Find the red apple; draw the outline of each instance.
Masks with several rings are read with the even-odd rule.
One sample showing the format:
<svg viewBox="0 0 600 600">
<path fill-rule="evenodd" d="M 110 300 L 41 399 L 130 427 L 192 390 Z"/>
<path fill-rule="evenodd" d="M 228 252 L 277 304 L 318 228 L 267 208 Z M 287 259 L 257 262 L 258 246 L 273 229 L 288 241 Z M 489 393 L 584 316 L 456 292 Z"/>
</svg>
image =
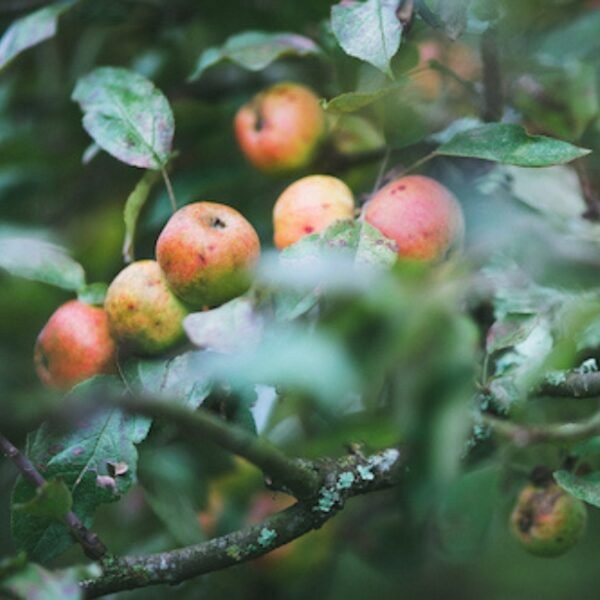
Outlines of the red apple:
<svg viewBox="0 0 600 600">
<path fill-rule="evenodd" d="M 260 170 L 272 173 L 292 171 L 307 166 L 311 161 L 325 132 L 325 118 L 317 97 L 309 88 L 293 83 L 279 83 L 256 95 L 251 101 L 238 110 L 234 124 L 236 137 L 242 150 L 250 162 Z"/>
<path fill-rule="evenodd" d="M 363 211 L 364 219 L 397 244 L 399 256 L 404 258 L 429 261 L 442 259 L 450 248 L 462 240 L 464 229 L 464 219 L 460 205 L 452 193 L 440 183 L 426 176 L 412 175 L 397 179 L 380 189 L 365 206 Z"/>
<path fill-rule="evenodd" d="M 217 306 L 244 293 L 250 285 L 249 272 L 260 256 L 260 241 L 254 228 L 238 211 L 226 205 L 209 202 L 199 202 L 182 207 L 170 219 L 159 236 L 156 247 L 156 256 L 170 286 L 176 295 L 192 306 L 199 308 Z"/>
<path fill-rule="evenodd" d="M 107 314 L 104 309 L 86 304 L 77 300 L 73 300 L 64 304 L 55 311 L 38 336 L 34 352 L 34 360 L 37 373 L 43 383 L 51 387 L 65 390 L 82 381 L 98 374 L 114 372 L 115 366 L 115 344 L 110 334 Z"/>
<path fill-rule="evenodd" d="M 354 215 L 354 199 L 351 191 L 343 181 L 334 177 L 325 175 L 313 175 L 302 178 L 291 184 L 279 197 L 274 207 L 273 215 L 274 227 L 274 241 L 277 248 L 281 249 L 294 243 L 306 235 L 320 232 L 338 220 L 353 219 Z"/>
</svg>

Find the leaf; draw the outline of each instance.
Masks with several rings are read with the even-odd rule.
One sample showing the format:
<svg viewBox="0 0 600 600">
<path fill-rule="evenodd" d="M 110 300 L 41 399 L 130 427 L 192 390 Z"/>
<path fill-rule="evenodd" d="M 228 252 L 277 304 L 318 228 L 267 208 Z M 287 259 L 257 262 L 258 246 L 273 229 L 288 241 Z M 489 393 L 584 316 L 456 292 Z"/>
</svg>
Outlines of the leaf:
<svg viewBox="0 0 600 600">
<path fill-rule="evenodd" d="M 79 103 L 84 114 L 83 121 L 84 128 L 99 146 L 113 156 L 129 165 L 156 170 L 164 168 L 170 158 L 174 131 L 174 117 L 168 101 L 161 91 L 157 89 L 151 81 L 139 74 L 123 68 L 99 67 L 79 80 L 72 95 L 72 99 Z"/>
<path fill-rule="evenodd" d="M 254 304 L 248 297 L 240 297 L 212 310 L 194 313 L 189 315 L 184 319 L 183 326 L 191 342 L 198 347 L 222 353 L 230 353 L 238 349 L 255 345 L 260 339 L 263 327 L 263 320 L 254 308 Z"/>
<path fill-rule="evenodd" d="M 49 571 L 38 565 L 30 563 L 16 574 L 0 584 L 0 596 L 5 597 L 2 593 L 3 591 L 10 600 L 82 600 L 85 595 L 79 584 L 80 579 L 92 579 L 101 576 L 101 568 L 96 564 L 56 571 Z"/>
<path fill-rule="evenodd" d="M 13 275 L 48 284 L 68 290 L 77 290 L 85 284 L 85 276 L 84 271 L 80 264 L 70 258 L 64 249 L 52 243 L 38 239 L 18 236 L 8 233 L 5 237 L 0 231 L 0 268 L 4 269 Z"/>
<path fill-rule="evenodd" d="M 58 424 L 46 423 L 28 437 L 27 455 L 47 479 L 62 478 L 73 498 L 73 510 L 86 526 L 91 526 L 96 508 L 100 505 L 118 500 L 136 481 L 137 453 L 136 447 L 147 435 L 152 421 L 143 417 L 128 415 L 116 408 L 94 410 L 89 405 L 96 395 L 109 395 L 116 396 L 124 391 L 122 384 L 114 377 L 97 377 L 78 386 L 69 394 L 69 400 L 89 407 L 84 416 L 80 416 L 69 430 Z M 29 502 L 35 494 L 35 488 L 21 477 L 17 482 L 13 495 L 12 528 L 15 541 L 34 560 L 45 562 L 60 554 L 72 544 L 73 540 L 66 526 L 46 517 L 37 517 L 15 509 L 15 505 Z M 114 464 L 125 463 L 129 468 L 120 475 L 115 472 Z"/>
<path fill-rule="evenodd" d="M 98 282 L 96 283 L 88 284 L 77 291 L 78 298 L 81 302 L 95 306 L 103 307 L 108 285 L 102 282 Z"/>
<path fill-rule="evenodd" d="M 531 333 L 536 324 L 536 319 L 525 315 L 511 315 L 506 318 L 507 319 L 496 321 L 489 330 L 486 337 L 486 353 L 491 354 L 497 351 L 512 347 L 526 340 Z"/>
<path fill-rule="evenodd" d="M 159 173 L 155 171 L 149 171 L 145 173 L 127 199 L 124 210 L 125 234 L 123 249 L 123 255 L 125 263 L 129 263 L 135 260 L 134 253 L 134 245 L 137 222 L 140 214 L 148 198 L 153 185 L 159 180 Z"/>
<path fill-rule="evenodd" d="M 438 148 L 435 153 L 440 155 L 476 158 L 525 167 L 543 167 L 566 163 L 591 153 L 590 151 L 559 140 L 537 135 L 529 135 L 520 125 L 497 123 L 492 123 L 457 134 L 448 142 Z"/>
<path fill-rule="evenodd" d="M 381 99 L 393 92 L 397 91 L 401 86 L 395 85 L 386 87 L 373 91 L 357 91 L 344 93 L 335 97 L 330 100 L 325 100 L 321 101 L 321 105 L 327 112 L 334 113 L 351 113 L 360 110 Z"/>
<path fill-rule="evenodd" d="M 586 475 L 580 476 L 567 471 L 562 470 L 554 473 L 554 478 L 559 485 L 569 493 L 587 503 L 600 508 L 600 472 L 596 471 Z"/>
<path fill-rule="evenodd" d="M 0 70 L 13 60 L 16 56 L 25 50 L 38 44 L 54 36 L 57 30 L 58 17 L 74 5 L 77 0 L 65 0 L 40 9 L 13 22 L 5 32 L 0 40 Z"/>
<path fill-rule="evenodd" d="M 189 351 L 174 357 L 149 359 L 132 359 L 126 363 L 122 367 L 124 377 L 130 387 L 140 393 L 147 394 L 171 401 L 178 401 L 193 409 L 198 408 L 210 393 L 211 385 L 203 364 L 204 353 L 199 351 Z"/>
<path fill-rule="evenodd" d="M 34 516 L 60 521 L 71 511 L 72 505 L 72 497 L 68 488 L 62 479 L 59 478 L 48 481 L 37 489 L 34 497 L 26 503 L 14 505 L 14 510 L 19 510 Z"/>
<path fill-rule="evenodd" d="M 399 49 L 402 33 L 402 25 L 396 15 L 398 0 L 368 0 L 361 2 L 351 0 L 342 2 L 332 7 L 331 12 L 331 24 L 333 32 L 342 49 L 349 55 L 369 63 L 386 74 L 393 79 L 393 75 L 390 65 L 390 61 Z"/>
<path fill-rule="evenodd" d="M 389 269 L 396 263 L 397 257 L 397 246 L 395 242 L 387 238 L 376 228 L 366 222 L 362 222 L 355 258 L 355 263 L 363 267 L 367 267 L 373 269 Z"/>
<path fill-rule="evenodd" d="M 204 51 L 199 58 L 193 74 L 189 77 L 189 81 L 195 81 L 201 77 L 205 70 L 225 60 L 229 60 L 246 69 L 253 71 L 260 71 L 282 56 L 293 55 L 297 56 L 316 55 L 321 53 L 321 49 L 309 38 L 293 33 L 272 33 L 257 31 L 248 31 L 233 36 L 227 39 L 223 46 L 210 48 Z"/>
</svg>

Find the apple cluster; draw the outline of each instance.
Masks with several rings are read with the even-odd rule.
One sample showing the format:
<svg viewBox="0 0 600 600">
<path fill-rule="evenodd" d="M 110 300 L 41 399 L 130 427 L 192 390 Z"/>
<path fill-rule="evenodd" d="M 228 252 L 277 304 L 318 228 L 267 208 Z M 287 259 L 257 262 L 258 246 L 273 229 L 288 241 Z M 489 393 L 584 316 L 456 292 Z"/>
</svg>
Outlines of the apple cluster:
<svg viewBox="0 0 600 600">
<path fill-rule="evenodd" d="M 35 349 L 35 366 L 42 381 L 53 388 L 66 389 L 96 374 L 109 373 L 115 369 L 117 348 L 140 355 L 155 355 L 165 352 L 184 339 L 183 320 L 189 312 L 216 307 L 246 292 L 251 284 L 250 271 L 260 257 L 260 241 L 255 229 L 237 210 L 223 204 L 203 201 L 187 205 L 174 213 L 158 237 L 155 260 L 139 260 L 125 267 L 108 287 L 103 309 L 77 300 L 67 302 L 53 314 L 38 337 Z M 401 177 L 378 190 L 360 210 L 356 209 L 352 191 L 344 182 L 334 176 L 317 174 L 303 177 L 289 185 L 278 198 L 273 209 L 274 243 L 279 250 L 291 245 L 305 236 L 321 232 L 337 221 L 357 218 L 369 223 L 396 243 L 398 255 L 404 259 L 439 262 L 463 238 L 464 222 L 460 205 L 451 192 L 435 180 L 418 174 Z M 266 173 L 287 173 L 309 167 L 326 136 L 326 118 L 317 97 L 308 87 L 294 83 L 280 83 L 265 89 L 239 110 L 235 118 L 234 128 L 241 150 L 253 165 Z"/>
</svg>

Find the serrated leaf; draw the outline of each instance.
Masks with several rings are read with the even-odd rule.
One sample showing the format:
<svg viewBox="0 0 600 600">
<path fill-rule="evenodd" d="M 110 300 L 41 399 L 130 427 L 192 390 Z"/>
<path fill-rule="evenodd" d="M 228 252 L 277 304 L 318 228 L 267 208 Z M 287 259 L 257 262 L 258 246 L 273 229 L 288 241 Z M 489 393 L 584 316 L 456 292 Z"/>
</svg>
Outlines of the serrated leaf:
<svg viewBox="0 0 600 600">
<path fill-rule="evenodd" d="M 438 148 L 436 154 L 440 155 L 476 158 L 525 167 L 545 167 L 565 163 L 589 154 L 590 150 L 578 147 L 563 141 L 539 135 L 529 135 L 522 126 L 513 124 L 491 123 L 459 133 L 448 142 Z"/>
<path fill-rule="evenodd" d="M 123 374 L 129 386 L 139 393 L 153 396 L 171 401 L 178 401 L 193 409 L 198 408 L 210 393 L 211 385 L 203 364 L 204 353 L 199 351 L 189 351 L 174 357 L 146 359 L 134 358 L 122 365 Z"/>
<path fill-rule="evenodd" d="M 195 69 L 189 80 L 194 81 L 200 78 L 204 71 L 222 61 L 228 60 L 248 70 L 257 71 L 264 69 L 280 57 L 289 55 L 302 56 L 320 54 L 322 49 L 310 39 L 294 33 L 270 33 L 258 31 L 248 31 L 233 36 L 227 39 L 223 46 L 210 48 L 204 51 L 199 58 Z"/>
<path fill-rule="evenodd" d="M 587 503 L 600 508 L 600 472 L 596 471 L 589 474 L 580 476 L 564 470 L 561 470 L 554 473 L 554 478 L 558 484 L 569 493 Z"/>
<path fill-rule="evenodd" d="M 135 260 L 134 251 L 135 234 L 138 218 L 148 198 L 153 185 L 159 180 L 159 173 L 155 171 L 149 171 L 145 173 L 127 199 L 124 210 L 125 234 L 123 249 L 123 255 L 125 263 L 129 263 Z"/>
<path fill-rule="evenodd" d="M 0 269 L 4 269 L 13 275 L 48 284 L 68 290 L 78 290 L 85 284 L 85 274 L 81 265 L 72 259 L 62 247 L 39 239 L 0 234 Z"/>
<path fill-rule="evenodd" d="M 137 454 L 136 446 L 146 437 L 152 421 L 144 417 L 127 415 L 115 407 L 90 412 L 79 418 L 72 428 L 68 430 L 56 423 L 46 423 L 28 437 L 27 455 L 47 479 L 61 477 L 72 495 L 74 511 L 86 526 L 91 526 L 96 508 L 101 504 L 115 501 L 123 495 L 136 480 Z M 27 481 L 21 478 L 17 482 L 13 495 L 12 528 L 15 541 L 32 559 L 45 562 L 60 554 L 74 542 L 66 525 L 44 517 L 36 517 L 14 509 L 14 505 L 28 502 L 35 494 L 35 488 Z M 117 396 L 125 391 L 122 385 L 115 377 L 97 377 L 76 387 L 69 395 L 72 401 L 87 406 L 97 394 Z M 128 471 L 117 477 L 110 465 L 125 463 Z"/>
<path fill-rule="evenodd" d="M 342 49 L 349 55 L 369 63 L 393 78 L 390 61 L 399 49 L 403 28 L 396 14 L 399 4 L 398 0 L 368 0 L 361 2 L 352 0 L 342 2 L 332 7 L 331 12 L 331 24 L 333 32 Z"/>
<path fill-rule="evenodd" d="M 321 104 L 325 111 L 332 113 L 351 113 L 360 110 L 398 90 L 401 86 L 388 86 L 377 90 L 369 91 L 358 91 L 343 93 L 329 100 L 323 100 Z"/>
<path fill-rule="evenodd" d="M 85 286 L 78 290 L 77 294 L 79 301 L 95 306 L 103 306 L 108 286 L 103 282 L 96 282 Z"/>
<path fill-rule="evenodd" d="M 257 343 L 260 339 L 263 327 L 263 320 L 256 310 L 253 301 L 246 297 L 240 297 L 212 310 L 194 313 L 187 316 L 184 320 L 183 325 L 188 337 L 193 344 L 201 348 L 223 353 L 229 353 L 246 346 L 251 346 Z"/>
<path fill-rule="evenodd" d="M 48 481 L 37 489 L 33 498 L 26 503 L 14 505 L 13 509 L 18 510 L 37 517 L 45 518 L 60 521 L 71 511 L 72 505 L 72 496 L 65 482 L 59 478 Z"/>
<path fill-rule="evenodd" d="M 13 22 L 5 32 L 0 40 L 0 70 L 2 69 L 23 51 L 36 45 L 54 36 L 57 30 L 58 17 L 74 5 L 77 0 L 66 0 L 40 9 Z"/>
<path fill-rule="evenodd" d="M 171 154 L 174 131 L 174 117 L 168 101 L 161 91 L 147 78 L 137 73 L 123 68 L 99 67 L 79 80 L 72 95 L 72 99 L 79 103 L 84 114 L 83 121 L 84 128 L 100 147 L 116 158 L 128 164 L 143 168 L 158 170 L 165 167 Z"/>
</svg>

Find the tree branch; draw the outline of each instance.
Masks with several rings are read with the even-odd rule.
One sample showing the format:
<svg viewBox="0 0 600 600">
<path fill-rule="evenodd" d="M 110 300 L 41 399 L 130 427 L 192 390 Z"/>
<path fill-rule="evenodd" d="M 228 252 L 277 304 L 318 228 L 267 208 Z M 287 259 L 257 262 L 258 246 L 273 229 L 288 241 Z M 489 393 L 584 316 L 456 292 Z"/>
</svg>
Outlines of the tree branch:
<svg viewBox="0 0 600 600">
<path fill-rule="evenodd" d="M 498 54 L 497 33 L 495 27 L 491 26 L 482 34 L 480 49 L 483 68 L 483 98 L 482 119 L 487 122 L 499 121 L 502 117 L 504 107 L 503 88 L 500 64 Z"/>
<path fill-rule="evenodd" d="M 600 371 L 584 373 L 573 371 L 561 378 L 554 381 L 545 381 L 535 390 L 535 395 L 558 397 L 593 398 L 600 396 Z"/>
<path fill-rule="evenodd" d="M 107 549 L 97 535 L 86 528 L 74 512 L 70 511 L 65 517 L 65 521 L 73 536 L 81 546 L 88 557 L 94 560 L 98 560 L 107 554 Z M 47 483 L 43 477 L 27 457 L 23 454 L 5 437 L 0 432 L 0 451 L 9 459 L 13 462 L 24 478 L 30 482 L 38 489 Z"/>
<path fill-rule="evenodd" d="M 103 575 L 96 579 L 80 582 L 87 598 L 95 598 L 107 594 L 160 584 L 174 584 L 207 573 L 233 566 L 259 557 L 321 526 L 339 512 L 347 499 L 354 496 L 388 488 L 398 483 L 404 462 L 404 454 L 393 447 L 382 452 L 367 457 L 352 455 L 336 460 L 324 460 L 316 466 L 323 472 L 323 484 L 313 502 L 300 502 L 285 510 L 269 517 L 261 523 L 211 540 L 207 542 L 167 552 L 145 556 L 128 556 L 120 558 L 110 558 L 102 562 Z"/>
<path fill-rule="evenodd" d="M 239 456 L 244 458 L 261 469 L 270 480 L 281 489 L 288 491 L 300 500 L 314 496 L 320 484 L 320 479 L 312 463 L 288 457 L 275 446 L 264 439 L 255 436 L 238 427 L 219 418 L 204 410 L 192 411 L 175 402 L 169 403 L 158 400 L 130 396 L 118 401 L 117 405 L 132 412 L 167 420 L 177 425 L 182 429 L 204 437 Z"/>
</svg>

